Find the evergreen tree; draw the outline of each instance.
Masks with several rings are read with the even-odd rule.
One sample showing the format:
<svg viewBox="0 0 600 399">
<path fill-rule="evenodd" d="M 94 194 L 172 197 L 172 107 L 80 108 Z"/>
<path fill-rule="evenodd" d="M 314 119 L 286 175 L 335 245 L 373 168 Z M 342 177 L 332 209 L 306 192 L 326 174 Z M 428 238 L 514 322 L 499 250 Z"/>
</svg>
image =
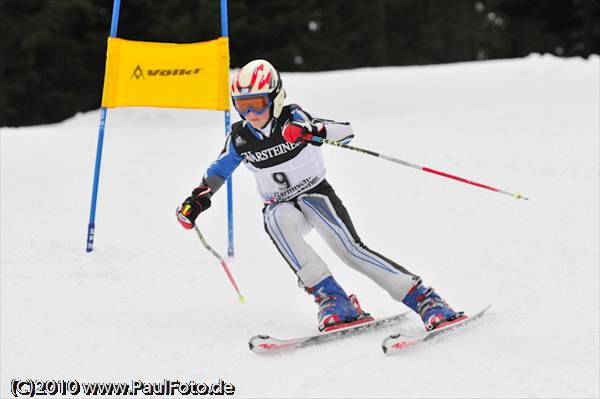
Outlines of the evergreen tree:
<svg viewBox="0 0 600 399">
<path fill-rule="evenodd" d="M 547 1 L 525 0 L 303 0 L 229 0 L 231 67 L 239 67 L 254 58 L 266 58 L 283 71 L 318 71 L 372 66 L 425 64 L 526 56 L 533 52 L 554 54 L 560 56 L 587 56 L 600 53 L 600 0 L 567 0 Z M 13 126 L 57 122 L 78 112 L 99 108 L 104 74 L 106 45 L 112 10 L 112 0 L 1 0 L 0 5 L 0 126 Z M 220 6 L 218 0 L 128 0 L 122 2 L 118 36 L 134 40 L 169 42 L 193 42 L 214 39 L 220 35 Z"/>
</svg>

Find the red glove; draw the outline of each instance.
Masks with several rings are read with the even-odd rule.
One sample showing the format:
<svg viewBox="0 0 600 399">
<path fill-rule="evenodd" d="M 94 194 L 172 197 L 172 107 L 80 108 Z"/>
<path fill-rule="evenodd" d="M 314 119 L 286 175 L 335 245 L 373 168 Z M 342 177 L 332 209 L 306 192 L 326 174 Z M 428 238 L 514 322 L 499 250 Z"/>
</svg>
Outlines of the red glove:
<svg viewBox="0 0 600 399">
<path fill-rule="evenodd" d="M 282 131 L 282 135 L 285 141 L 293 143 L 297 142 L 299 140 L 311 141 L 314 135 L 315 136 L 325 137 L 325 128 L 323 124 L 313 124 L 308 121 L 287 121 L 284 125 Z"/>
</svg>

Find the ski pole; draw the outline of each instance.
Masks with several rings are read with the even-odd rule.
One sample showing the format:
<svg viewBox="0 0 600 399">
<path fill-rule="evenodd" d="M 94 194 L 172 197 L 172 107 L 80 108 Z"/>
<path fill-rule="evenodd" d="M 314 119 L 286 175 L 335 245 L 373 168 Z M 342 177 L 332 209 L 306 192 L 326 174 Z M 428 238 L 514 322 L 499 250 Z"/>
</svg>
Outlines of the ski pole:
<svg viewBox="0 0 600 399">
<path fill-rule="evenodd" d="M 479 187 L 510 196 L 516 199 L 521 199 L 528 200 L 530 199 L 518 193 L 512 193 L 493 187 L 470 180 L 457 176 L 441 171 L 412 163 L 372 151 L 352 146 L 328 139 L 315 136 L 313 136 L 311 141 L 323 143 L 330 145 L 344 148 L 380 158 L 396 163 L 423 171 L 452 179 Z"/>
<path fill-rule="evenodd" d="M 245 301 L 245 297 L 241 293 L 227 265 L 225 261 L 207 242 L 204 238 L 200 231 L 198 227 L 194 223 L 194 229 L 198 236 L 203 246 L 220 261 L 220 263 L 228 277 L 230 281 L 238 295 L 239 302 L 243 304 Z"/>
</svg>

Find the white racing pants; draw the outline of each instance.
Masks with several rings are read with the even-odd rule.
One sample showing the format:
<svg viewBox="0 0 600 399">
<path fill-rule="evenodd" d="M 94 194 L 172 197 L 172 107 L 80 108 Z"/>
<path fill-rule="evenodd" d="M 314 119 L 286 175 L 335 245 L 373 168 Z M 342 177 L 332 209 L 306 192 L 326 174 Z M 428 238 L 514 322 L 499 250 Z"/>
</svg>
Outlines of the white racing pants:
<svg viewBox="0 0 600 399">
<path fill-rule="evenodd" d="M 263 211 L 265 229 L 281 254 L 296 274 L 301 284 L 307 289 L 312 287 L 331 275 L 329 268 L 303 237 L 314 228 L 342 261 L 355 270 L 367 276 L 389 293 L 394 300 L 401 301 L 412 287 L 419 281 L 419 277 L 411 273 L 401 266 L 365 246 L 357 235 L 347 211 L 331 186 L 325 180 L 314 192 L 301 195 L 292 201 L 267 205 Z"/>
</svg>

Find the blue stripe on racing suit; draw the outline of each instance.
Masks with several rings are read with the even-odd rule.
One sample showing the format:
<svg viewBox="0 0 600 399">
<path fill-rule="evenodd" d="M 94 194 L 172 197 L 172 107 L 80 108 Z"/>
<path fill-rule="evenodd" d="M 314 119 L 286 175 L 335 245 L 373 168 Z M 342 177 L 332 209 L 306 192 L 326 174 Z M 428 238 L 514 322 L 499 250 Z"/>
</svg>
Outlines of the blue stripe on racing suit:
<svg viewBox="0 0 600 399">
<path fill-rule="evenodd" d="M 241 156 L 237 152 L 231 140 L 231 133 L 227 137 L 224 149 L 219 156 L 208 168 L 205 175 L 208 177 L 216 175 L 226 180 L 234 171 L 242 161 Z"/>
</svg>

